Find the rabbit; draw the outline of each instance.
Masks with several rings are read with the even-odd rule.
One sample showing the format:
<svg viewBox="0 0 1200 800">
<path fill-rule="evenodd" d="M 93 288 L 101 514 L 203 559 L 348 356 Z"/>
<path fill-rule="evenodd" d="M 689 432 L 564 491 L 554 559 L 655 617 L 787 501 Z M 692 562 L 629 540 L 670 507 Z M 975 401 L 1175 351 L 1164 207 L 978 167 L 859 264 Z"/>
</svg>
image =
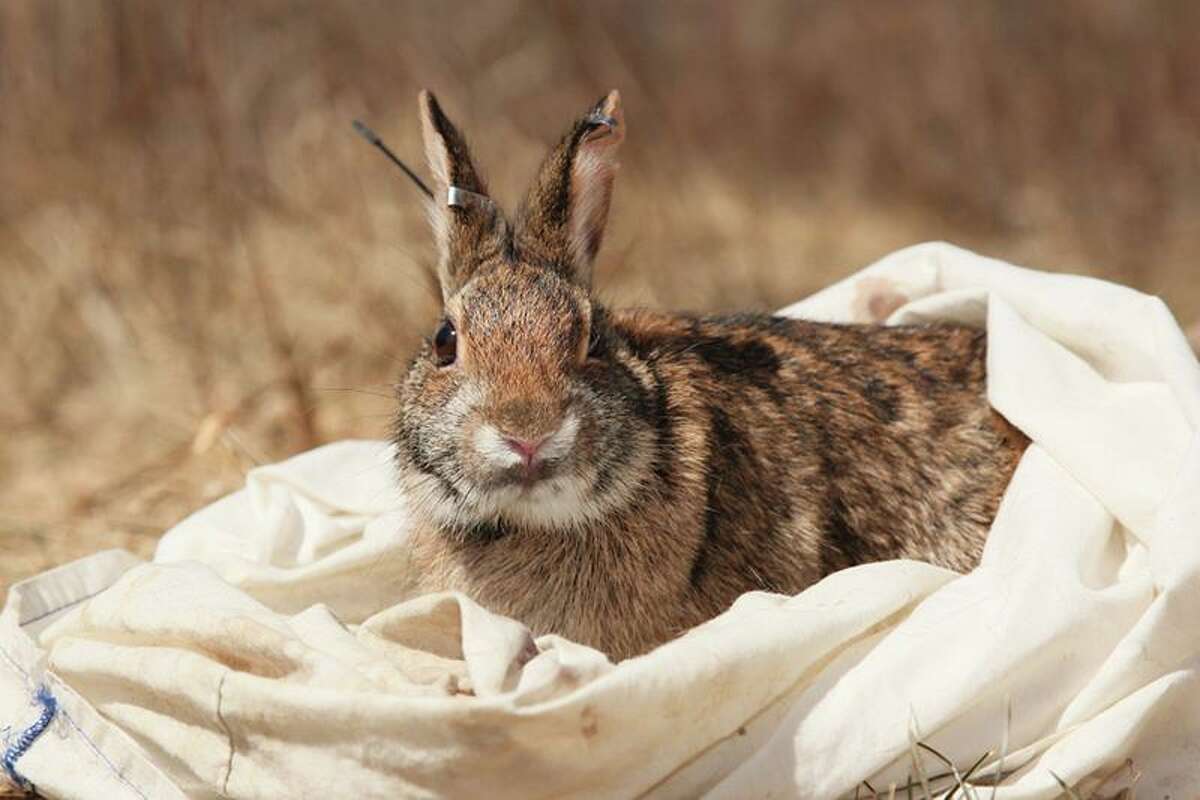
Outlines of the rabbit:
<svg viewBox="0 0 1200 800">
<path fill-rule="evenodd" d="M 460 590 L 485 607 L 521 621 L 535 634 L 557 634 L 621 659 L 644 653 L 726 610 L 738 596 L 753 589 L 794 595 L 833 571 L 870 561 L 910 557 L 963 572 L 975 566 L 1002 495 L 1028 440 L 988 405 L 985 393 L 985 331 L 954 324 L 900 326 L 828 324 L 756 313 L 710 316 L 606 308 L 590 291 L 592 269 L 605 227 L 625 124 L 618 92 L 613 91 L 577 120 L 544 162 L 521 208 L 509 221 L 492 200 L 461 136 L 430 92 L 418 96 L 423 138 L 434 187 L 429 205 L 444 309 L 432 337 L 424 341 L 400 382 L 393 438 L 398 481 L 412 515 L 411 551 L 417 592 Z"/>
</svg>

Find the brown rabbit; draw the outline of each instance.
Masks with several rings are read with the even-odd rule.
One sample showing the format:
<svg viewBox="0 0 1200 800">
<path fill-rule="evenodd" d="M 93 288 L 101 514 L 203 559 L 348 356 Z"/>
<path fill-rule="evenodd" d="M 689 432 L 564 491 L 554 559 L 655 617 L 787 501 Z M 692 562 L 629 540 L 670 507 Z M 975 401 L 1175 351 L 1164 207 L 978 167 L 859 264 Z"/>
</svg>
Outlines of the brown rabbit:
<svg viewBox="0 0 1200 800">
<path fill-rule="evenodd" d="M 445 315 L 401 382 L 394 438 L 399 477 L 418 524 L 413 543 L 421 591 L 459 589 L 489 608 L 522 621 L 538 634 L 553 632 L 623 658 L 643 652 L 718 614 L 749 590 L 796 593 L 833 571 L 867 561 L 913 557 L 962 571 L 975 566 L 999 500 L 1027 441 L 988 405 L 985 395 L 985 333 L 957 325 L 894 327 L 823 324 L 760 314 L 702 316 L 604 309 L 589 293 L 592 263 L 600 244 L 625 127 L 615 90 L 577 121 L 547 160 L 511 225 L 492 201 L 460 135 L 429 92 L 419 96 L 424 138 L 435 185 L 430 211 L 438 247 Z"/>
</svg>

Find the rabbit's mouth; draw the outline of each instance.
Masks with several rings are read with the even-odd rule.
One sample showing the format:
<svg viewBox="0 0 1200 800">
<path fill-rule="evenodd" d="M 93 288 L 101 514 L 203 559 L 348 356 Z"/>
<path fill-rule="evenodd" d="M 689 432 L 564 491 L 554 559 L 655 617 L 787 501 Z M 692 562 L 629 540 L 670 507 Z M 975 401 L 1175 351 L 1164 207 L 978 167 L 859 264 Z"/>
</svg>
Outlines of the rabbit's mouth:
<svg viewBox="0 0 1200 800">
<path fill-rule="evenodd" d="M 493 490 L 504 489 L 516 489 L 522 495 L 529 494 L 540 486 L 547 485 L 552 489 L 555 483 L 553 479 L 560 476 L 562 460 L 537 461 L 515 465 L 503 469 L 497 477 L 489 483 L 488 488 Z"/>
</svg>

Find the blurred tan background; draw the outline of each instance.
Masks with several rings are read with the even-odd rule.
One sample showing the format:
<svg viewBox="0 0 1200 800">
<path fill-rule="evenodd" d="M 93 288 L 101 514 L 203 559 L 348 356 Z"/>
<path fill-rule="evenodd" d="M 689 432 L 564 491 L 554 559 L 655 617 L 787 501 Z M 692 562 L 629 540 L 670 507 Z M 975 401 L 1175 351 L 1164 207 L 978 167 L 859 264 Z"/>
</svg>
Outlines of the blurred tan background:
<svg viewBox="0 0 1200 800">
<path fill-rule="evenodd" d="M 22 577 L 107 546 L 150 553 L 160 532 L 189 511 L 240 485 L 246 469 L 337 438 L 384 436 L 391 409 L 389 385 L 436 313 L 428 273 L 431 246 L 416 193 L 399 172 L 351 132 L 350 119 L 362 117 L 423 174 L 414 95 L 431 86 L 469 137 L 497 196 L 510 207 L 568 121 L 612 86 L 623 92 L 629 128 L 612 222 L 597 270 L 597 289 L 609 301 L 691 309 L 771 308 L 793 301 L 900 246 L 941 238 L 1021 264 L 1098 275 L 1164 296 L 1182 321 L 1200 317 L 1200 3 L 1105 0 L 977 2 L 532 3 L 334 2 L 63 2 L 12 0 L 0 5 L 0 589 Z"/>
</svg>

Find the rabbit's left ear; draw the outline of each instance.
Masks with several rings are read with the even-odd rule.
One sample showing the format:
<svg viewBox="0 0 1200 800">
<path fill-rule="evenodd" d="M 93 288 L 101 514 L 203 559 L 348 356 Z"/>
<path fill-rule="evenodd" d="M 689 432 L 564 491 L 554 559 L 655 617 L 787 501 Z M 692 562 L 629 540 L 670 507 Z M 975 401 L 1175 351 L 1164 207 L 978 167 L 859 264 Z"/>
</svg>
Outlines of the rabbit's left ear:
<svg viewBox="0 0 1200 800">
<path fill-rule="evenodd" d="M 429 204 L 429 216 L 433 227 L 439 255 L 438 274 L 444 299 L 448 299 L 464 285 L 484 263 L 506 257 L 509 243 L 506 223 L 488 194 L 486 186 L 472 160 L 465 139 L 445 115 L 435 97 L 426 90 L 418 95 L 426 154 L 433 177 L 433 196 Z"/>
<path fill-rule="evenodd" d="M 600 246 L 607 217 L 617 164 L 616 154 L 625 134 L 619 93 L 614 89 L 577 122 L 544 162 L 538 176 L 523 205 L 515 227 L 515 246 L 522 259 L 543 265 L 584 288 L 590 286 L 593 261 Z"/>
</svg>

